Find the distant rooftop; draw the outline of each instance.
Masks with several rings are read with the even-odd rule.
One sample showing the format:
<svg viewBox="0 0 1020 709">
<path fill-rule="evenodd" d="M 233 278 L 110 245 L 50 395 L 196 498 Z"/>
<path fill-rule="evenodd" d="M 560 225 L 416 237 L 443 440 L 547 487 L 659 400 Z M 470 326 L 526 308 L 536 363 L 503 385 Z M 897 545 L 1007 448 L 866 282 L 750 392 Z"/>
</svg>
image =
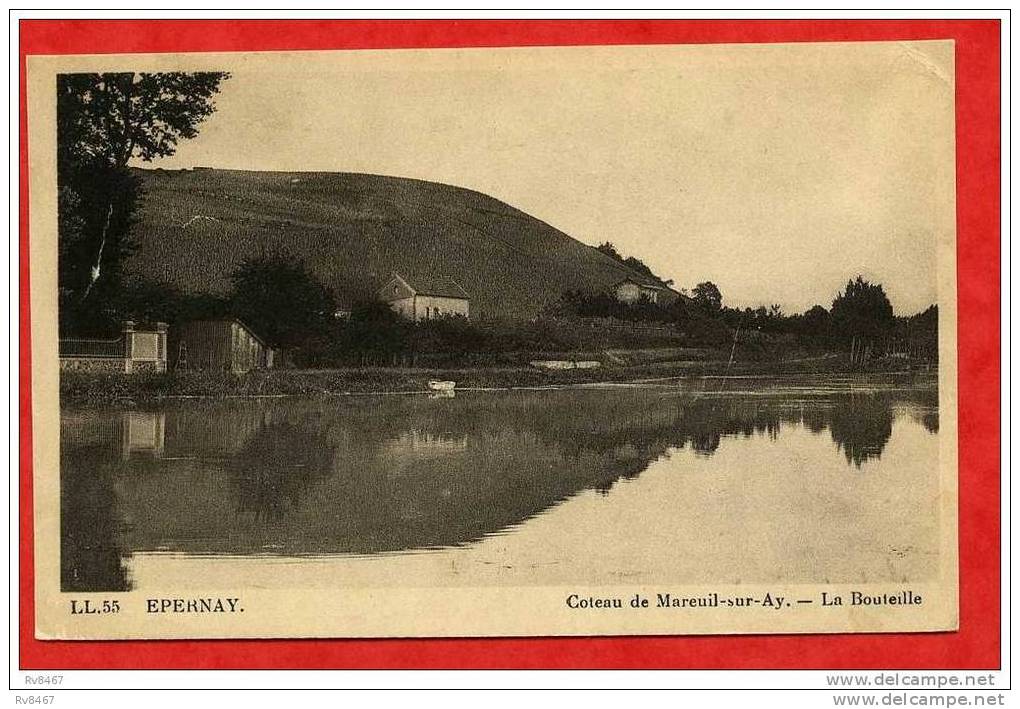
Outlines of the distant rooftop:
<svg viewBox="0 0 1020 709">
<path fill-rule="evenodd" d="M 420 295 L 466 299 L 469 299 L 468 293 L 455 281 L 451 278 L 443 276 L 415 275 L 411 276 L 401 273 L 395 274 L 402 279 L 414 290 Z"/>
<path fill-rule="evenodd" d="M 660 283 L 657 283 L 650 280 L 643 280 L 630 276 L 628 276 L 614 284 L 614 288 L 626 283 L 632 283 L 640 287 L 661 290 L 670 290 L 668 287 Z"/>
</svg>

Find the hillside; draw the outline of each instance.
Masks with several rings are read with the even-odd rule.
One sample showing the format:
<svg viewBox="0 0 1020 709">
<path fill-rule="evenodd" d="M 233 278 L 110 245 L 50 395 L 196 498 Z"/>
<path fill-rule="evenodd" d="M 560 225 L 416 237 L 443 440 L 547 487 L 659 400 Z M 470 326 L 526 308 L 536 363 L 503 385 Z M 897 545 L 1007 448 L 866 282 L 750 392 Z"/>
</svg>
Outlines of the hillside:
<svg viewBox="0 0 1020 709">
<path fill-rule="evenodd" d="M 545 223 L 489 196 L 462 188 L 418 180 L 365 174 L 256 172 L 200 169 L 183 171 L 137 170 L 147 192 L 134 234 L 140 246 L 127 263 L 128 273 L 168 281 L 187 292 L 227 292 L 230 274 L 246 255 L 283 248 L 300 257 L 345 301 L 371 296 L 392 271 L 450 276 L 471 295 L 472 316 L 532 317 L 569 290 L 600 290 L 628 277 L 642 278 L 627 267 Z"/>
</svg>

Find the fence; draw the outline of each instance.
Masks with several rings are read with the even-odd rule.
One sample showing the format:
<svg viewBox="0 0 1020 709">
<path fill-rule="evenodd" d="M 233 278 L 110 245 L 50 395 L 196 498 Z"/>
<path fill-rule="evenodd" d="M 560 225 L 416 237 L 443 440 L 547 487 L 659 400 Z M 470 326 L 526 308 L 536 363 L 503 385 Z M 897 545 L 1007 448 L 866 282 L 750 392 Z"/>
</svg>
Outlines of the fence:
<svg viewBox="0 0 1020 709">
<path fill-rule="evenodd" d="M 607 330 L 615 332 L 632 333 L 670 337 L 679 337 L 681 333 L 674 325 L 666 324 L 658 324 L 646 321 L 638 321 L 620 320 L 613 318 L 583 317 L 564 319 L 559 318 L 554 319 L 569 323 L 573 322 L 581 326 L 594 330 Z"/>
<path fill-rule="evenodd" d="M 938 363 L 939 355 L 937 333 L 927 336 L 910 337 L 896 336 L 875 339 L 853 336 L 850 341 L 849 357 L 851 368 L 863 368 L 876 359 L 900 360 L 907 366 L 924 365 L 928 367 Z"/>
<path fill-rule="evenodd" d="M 59 340 L 59 353 L 61 358 L 79 357 L 92 358 L 105 358 L 110 357 L 115 358 L 124 357 L 125 353 L 124 337 L 111 340 L 76 338 L 67 338 Z"/>
<path fill-rule="evenodd" d="M 131 373 L 146 372 L 166 372 L 166 347 L 167 327 L 166 323 L 155 323 L 155 331 L 135 330 L 133 322 L 126 320 L 123 324 L 121 337 L 115 339 L 67 338 L 59 340 L 59 353 L 61 370 L 70 371 L 115 372 Z"/>
</svg>

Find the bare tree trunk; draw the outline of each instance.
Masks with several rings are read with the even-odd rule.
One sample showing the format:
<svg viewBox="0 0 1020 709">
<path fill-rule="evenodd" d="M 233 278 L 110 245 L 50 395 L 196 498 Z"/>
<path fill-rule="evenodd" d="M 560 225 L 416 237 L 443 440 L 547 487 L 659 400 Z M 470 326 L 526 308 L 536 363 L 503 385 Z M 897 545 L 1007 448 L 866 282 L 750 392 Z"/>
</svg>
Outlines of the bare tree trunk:
<svg viewBox="0 0 1020 709">
<path fill-rule="evenodd" d="M 735 349 L 739 333 L 739 323 L 734 332 L 734 336 L 729 359 L 727 367 L 727 373 L 728 373 L 732 365 L 735 353 Z"/>
<path fill-rule="evenodd" d="M 109 205 L 106 217 L 102 231 L 100 243 L 95 262 L 90 271 L 90 279 L 80 301 L 84 301 L 90 293 L 93 286 L 100 276 L 102 256 L 105 246 L 108 231 L 112 217 L 113 205 L 111 200 Z"/>
</svg>

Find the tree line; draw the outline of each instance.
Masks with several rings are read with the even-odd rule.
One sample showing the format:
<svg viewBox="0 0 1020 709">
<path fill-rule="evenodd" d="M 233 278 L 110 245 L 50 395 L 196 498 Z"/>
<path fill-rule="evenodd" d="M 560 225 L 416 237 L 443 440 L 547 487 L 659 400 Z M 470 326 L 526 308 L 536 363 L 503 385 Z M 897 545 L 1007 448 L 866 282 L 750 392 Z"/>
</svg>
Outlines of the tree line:
<svg viewBox="0 0 1020 709">
<path fill-rule="evenodd" d="M 821 346 L 863 354 L 878 347 L 878 343 L 909 342 L 929 352 L 937 352 L 937 306 L 933 304 L 922 312 L 908 317 L 896 317 L 883 286 L 858 276 L 847 281 L 845 287 L 836 293 L 828 307 L 818 304 L 800 313 L 786 314 L 779 303 L 742 308 L 726 307 L 719 287 L 711 281 L 700 282 L 690 290 L 679 288 L 676 298 L 664 303 L 655 303 L 645 299 L 632 303 L 621 302 L 613 293 L 572 291 L 550 309 L 553 314 L 611 318 L 628 321 L 645 321 L 674 324 L 690 333 L 697 341 L 720 343 L 729 337 L 739 338 L 739 332 L 794 336 L 812 339 Z M 596 249 L 638 273 L 667 286 L 673 286 L 673 280 L 661 278 L 639 259 L 622 255 L 612 242 L 603 242 Z"/>
<path fill-rule="evenodd" d="M 848 353 L 859 362 L 896 350 L 932 359 L 937 355 L 937 305 L 911 317 L 896 317 L 883 287 L 858 276 L 836 293 L 829 308 L 819 305 L 789 316 L 777 305 L 743 309 L 725 306 L 718 288 L 709 283 L 698 284 L 691 293 L 662 304 L 643 300 L 626 304 L 607 291 L 588 295 L 573 290 L 532 321 L 485 320 L 480 322 L 453 316 L 419 322 L 408 321 L 381 301 L 367 299 L 338 312 L 336 295 L 298 258 L 284 251 L 250 256 L 232 274 L 227 294 L 187 294 L 167 284 L 127 281 L 109 303 L 113 313 L 144 322 L 175 322 L 226 317 L 241 319 L 273 347 L 283 350 L 297 366 L 418 365 L 422 363 L 466 364 L 476 360 L 490 362 L 501 353 L 594 350 L 610 346 L 642 346 L 646 343 L 617 338 L 611 345 L 605 338 L 581 334 L 567 324 L 572 320 L 594 319 L 596 331 L 604 320 L 655 324 L 666 330 L 673 329 L 688 347 L 731 348 L 739 344 L 790 341 L 807 350 Z"/>
<path fill-rule="evenodd" d="M 554 315 L 604 318 L 672 324 L 688 333 L 697 343 L 719 345 L 728 340 L 764 335 L 780 335 L 808 338 L 818 347 L 833 350 L 849 350 L 861 347 L 877 347 L 896 340 L 910 341 L 928 351 L 937 351 L 938 308 L 933 304 L 920 313 L 906 317 L 896 317 L 883 285 L 869 281 L 858 274 L 835 294 L 828 307 L 818 304 L 800 313 L 786 314 L 779 304 L 740 308 L 725 306 L 720 288 L 710 281 L 699 283 L 689 293 L 682 289 L 670 302 L 658 303 L 644 298 L 632 303 L 622 302 L 611 292 L 586 293 L 581 291 L 570 291 L 548 311 Z"/>
</svg>

